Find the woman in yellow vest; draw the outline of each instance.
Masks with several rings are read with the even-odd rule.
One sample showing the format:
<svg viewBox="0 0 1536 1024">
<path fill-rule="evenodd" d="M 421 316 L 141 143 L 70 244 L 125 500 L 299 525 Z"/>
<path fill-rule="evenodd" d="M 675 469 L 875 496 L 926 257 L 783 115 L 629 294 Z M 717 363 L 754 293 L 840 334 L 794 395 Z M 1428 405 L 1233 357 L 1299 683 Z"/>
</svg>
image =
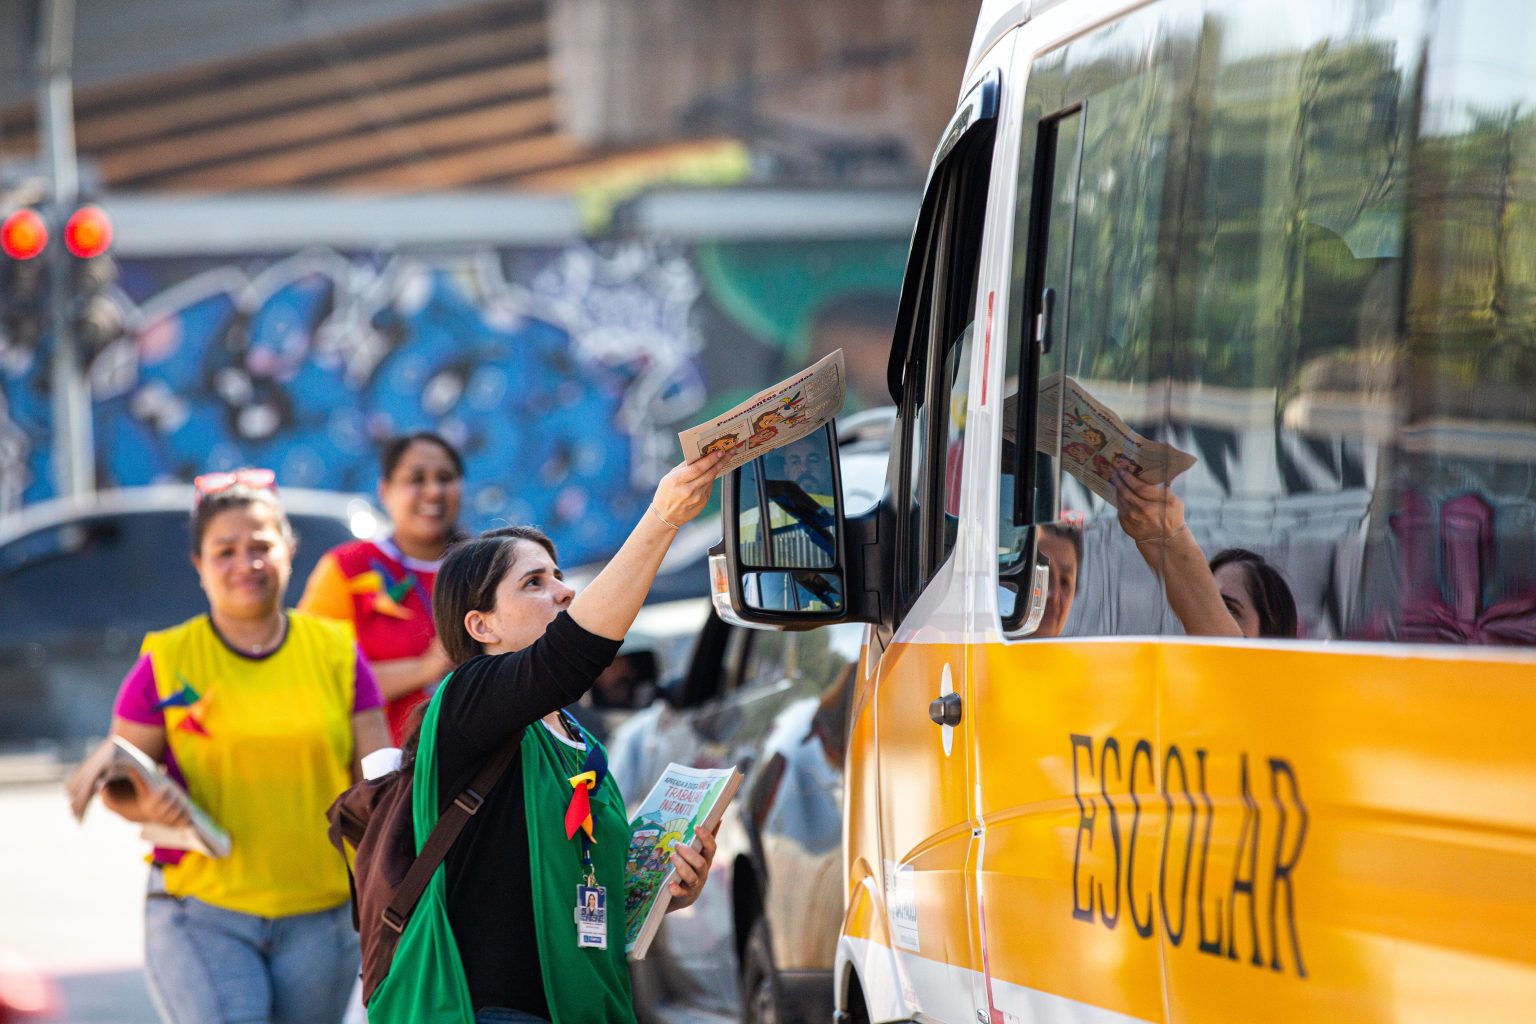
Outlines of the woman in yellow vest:
<svg viewBox="0 0 1536 1024">
<path fill-rule="evenodd" d="M 192 851 L 155 849 L 146 910 L 146 974 L 158 1010 L 169 1024 L 220 1024 L 249 1021 L 335 1023 L 342 1019 L 359 965 L 345 869 L 326 842 L 323 814 L 333 798 L 353 781 L 359 757 L 388 744 L 380 693 L 348 625 L 282 608 L 296 539 L 275 492 L 270 469 L 199 476 L 192 522 L 193 561 L 209 603 L 209 613 L 145 637 L 141 656 L 121 685 L 111 730 L 155 758 L 230 835 L 231 851 L 220 860 Z M 140 790 L 107 788 L 102 795 L 108 806 L 129 821 L 184 824 L 185 812 Z"/>
</svg>

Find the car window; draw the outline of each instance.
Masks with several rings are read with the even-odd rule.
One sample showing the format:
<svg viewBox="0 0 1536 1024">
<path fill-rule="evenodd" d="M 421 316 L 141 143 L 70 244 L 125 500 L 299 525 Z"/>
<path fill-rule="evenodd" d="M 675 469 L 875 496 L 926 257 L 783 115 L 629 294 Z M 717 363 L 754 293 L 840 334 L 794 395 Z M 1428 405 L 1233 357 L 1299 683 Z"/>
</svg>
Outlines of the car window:
<svg viewBox="0 0 1536 1024">
<path fill-rule="evenodd" d="M 0 547 L 0 636 L 11 641 L 49 641 L 107 630 L 133 635 L 172 625 L 207 610 L 188 552 L 187 515 L 167 510 L 96 516 L 35 531 Z M 301 539 L 288 594 L 289 603 L 296 601 L 310 570 L 328 548 L 354 538 L 343 519 L 309 515 L 292 517 L 295 530 Z"/>
<path fill-rule="evenodd" d="M 776 686 L 784 680 L 793 676 L 795 671 L 795 639 L 802 634 L 797 633 L 755 630 L 750 632 L 747 654 L 737 692 L 746 693 L 765 690 Z"/>
<path fill-rule="evenodd" d="M 819 694 L 827 687 L 839 681 L 844 670 L 857 661 L 865 627 L 857 623 L 843 623 L 815 630 L 801 632 L 749 631 L 750 641 L 738 688 L 740 693 L 766 693 L 784 685 L 807 694 Z"/>
<path fill-rule="evenodd" d="M 869 450 L 852 450 L 841 453 L 840 462 L 845 515 L 852 516 L 863 515 L 875 507 L 883 493 L 886 479 L 889 456 L 889 448 Z"/>
</svg>

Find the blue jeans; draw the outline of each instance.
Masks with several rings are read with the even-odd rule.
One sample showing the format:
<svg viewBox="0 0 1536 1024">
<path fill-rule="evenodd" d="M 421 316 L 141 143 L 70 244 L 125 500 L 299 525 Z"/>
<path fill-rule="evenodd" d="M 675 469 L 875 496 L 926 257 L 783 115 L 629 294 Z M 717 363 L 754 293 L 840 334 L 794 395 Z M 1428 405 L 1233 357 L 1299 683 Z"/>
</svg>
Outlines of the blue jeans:
<svg viewBox="0 0 1536 1024">
<path fill-rule="evenodd" d="M 509 1009 L 496 1007 L 484 1007 L 477 1012 L 475 1018 L 475 1024 L 549 1024 L 544 1019 L 520 1010 Z"/>
<path fill-rule="evenodd" d="M 168 1024 L 339 1024 L 347 1010 L 352 989 L 360 968 L 359 948 L 348 905 L 321 912 L 268 919 L 218 908 L 192 898 L 174 898 L 165 894 L 159 870 L 153 870 L 145 913 L 146 976 L 157 1011 Z"/>
</svg>

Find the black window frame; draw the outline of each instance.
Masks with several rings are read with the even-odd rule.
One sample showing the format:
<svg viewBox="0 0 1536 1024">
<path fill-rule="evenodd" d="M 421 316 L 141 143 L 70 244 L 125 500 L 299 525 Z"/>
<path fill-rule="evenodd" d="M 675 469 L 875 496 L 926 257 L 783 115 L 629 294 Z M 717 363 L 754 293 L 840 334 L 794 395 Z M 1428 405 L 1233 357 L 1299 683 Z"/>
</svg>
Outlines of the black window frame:
<svg viewBox="0 0 1536 1024">
<path fill-rule="evenodd" d="M 895 447 L 901 457 L 893 463 L 891 494 L 896 497 L 895 621 L 900 622 L 948 555 L 943 526 L 944 447 L 948 428 L 948 382 L 940 380 L 948 353 L 975 315 L 986 210 L 990 194 L 1001 76 L 995 72 L 978 84 L 962 103 L 935 156 L 913 240 L 887 380 L 899 408 Z M 914 481 L 913 451 L 920 452 L 922 477 Z M 927 407 L 923 438 L 915 437 L 920 412 Z M 914 524 L 914 492 L 920 519 Z"/>
</svg>

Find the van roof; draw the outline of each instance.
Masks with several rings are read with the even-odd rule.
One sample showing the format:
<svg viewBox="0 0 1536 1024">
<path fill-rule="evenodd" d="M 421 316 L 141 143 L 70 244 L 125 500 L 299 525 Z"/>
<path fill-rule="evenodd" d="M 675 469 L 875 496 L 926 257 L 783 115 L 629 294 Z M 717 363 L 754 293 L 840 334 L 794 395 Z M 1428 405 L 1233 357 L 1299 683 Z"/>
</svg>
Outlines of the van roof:
<svg viewBox="0 0 1536 1024">
<path fill-rule="evenodd" d="M 1067 0 L 983 0 L 968 57 L 962 82 L 968 81 L 980 59 L 996 41 L 1012 29 L 1044 11 Z"/>
</svg>

